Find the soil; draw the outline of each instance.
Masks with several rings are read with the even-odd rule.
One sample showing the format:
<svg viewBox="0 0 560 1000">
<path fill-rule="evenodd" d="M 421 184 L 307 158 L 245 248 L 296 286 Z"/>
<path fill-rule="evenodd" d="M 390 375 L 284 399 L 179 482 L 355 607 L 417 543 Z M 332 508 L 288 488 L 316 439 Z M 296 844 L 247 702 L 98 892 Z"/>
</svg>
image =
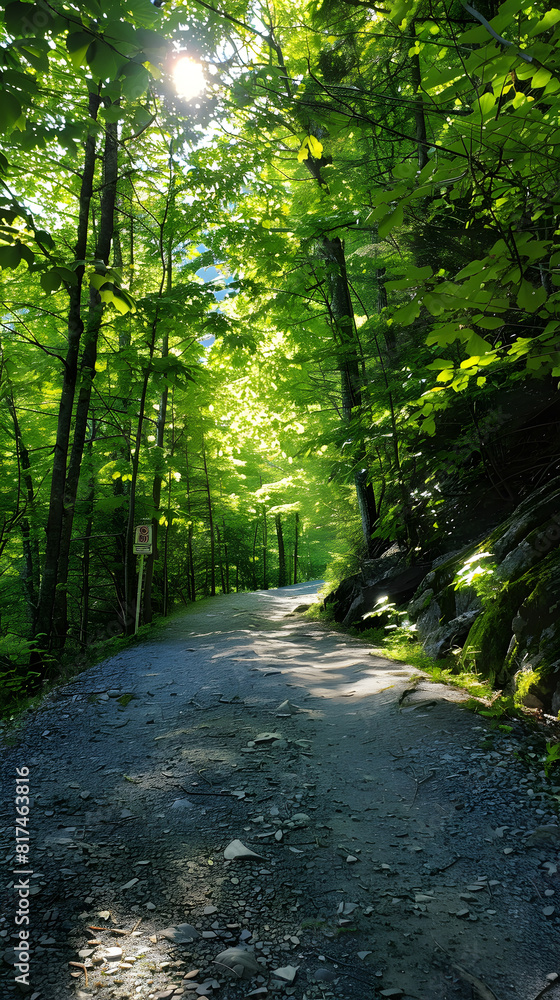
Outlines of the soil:
<svg viewBox="0 0 560 1000">
<path fill-rule="evenodd" d="M 370 1000 L 376 996 L 429 1000 L 533 1000 L 538 996 L 560 997 L 558 944 L 560 868 L 559 787 L 547 782 L 531 728 L 515 721 L 510 732 L 465 709 L 465 693 L 429 681 L 412 668 L 373 655 L 364 642 L 307 619 L 293 609 L 314 599 L 317 583 L 264 592 L 225 595 L 196 604 L 161 628 L 155 637 L 97 665 L 51 695 L 3 749 L 3 852 L 7 884 L 0 926 L 3 948 L 0 989 L 5 1000 L 24 993 L 35 1000 L 200 997 L 222 1000 L 292 996 L 300 1000 Z M 29 768 L 29 826 L 19 826 L 24 864 L 16 864 L 16 768 Z M 29 985 L 16 982 L 14 947 L 29 927 Z M 256 855 L 226 859 L 223 852 L 236 840 Z M 30 924 L 15 924 L 21 895 L 29 901 Z M 29 879 L 30 895 L 17 891 Z"/>
</svg>

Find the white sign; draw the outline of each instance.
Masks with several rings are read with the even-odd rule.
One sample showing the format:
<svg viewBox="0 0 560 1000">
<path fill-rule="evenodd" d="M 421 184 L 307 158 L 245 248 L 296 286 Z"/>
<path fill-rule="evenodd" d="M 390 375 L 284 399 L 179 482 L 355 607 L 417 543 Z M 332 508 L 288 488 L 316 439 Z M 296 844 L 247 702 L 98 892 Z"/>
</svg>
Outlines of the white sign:
<svg viewBox="0 0 560 1000">
<path fill-rule="evenodd" d="M 135 536 L 133 548 L 134 554 L 140 555 L 151 554 L 152 552 L 152 525 L 138 525 L 135 530 Z"/>
</svg>

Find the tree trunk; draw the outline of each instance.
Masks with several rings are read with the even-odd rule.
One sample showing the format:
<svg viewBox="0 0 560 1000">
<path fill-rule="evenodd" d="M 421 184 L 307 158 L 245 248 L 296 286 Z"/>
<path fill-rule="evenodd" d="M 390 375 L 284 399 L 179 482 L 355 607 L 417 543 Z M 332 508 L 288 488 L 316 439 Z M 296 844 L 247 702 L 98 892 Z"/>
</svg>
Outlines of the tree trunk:
<svg viewBox="0 0 560 1000">
<path fill-rule="evenodd" d="M 146 560 L 146 573 L 144 597 L 144 615 L 146 623 L 151 623 L 153 614 L 152 603 L 152 586 L 155 560 L 159 558 L 158 546 L 159 520 L 158 514 L 161 500 L 161 488 L 164 479 L 157 473 L 154 478 L 152 491 L 153 507 L 156 513 L 152 520 L 152 552 Z M 156 439 L 156 445 L 163 453 L 168 399 L 168 391 L 167 387 L 163 390 L 160 400 L 160 407 L 157 420 Z M 168 357 L 168 336 L 166 332 L 162 352 L 162 358 Z"/>
<path fill-rule="evenodd" d="M 35 530 L 31 528 L 29 517 L 25 516 L 20 519 L 24 565 L 23 583 L 28 611 L 28 620 L 33 630 L 37 612 L 37 599 L 40 582 L 39 573 L 39 548 Z M 19 510 L 19 497 L 22 491 L 21 480 L 23 479 L 26 497 L 25 506 L 26 511 L 33 508 L 35 498 L 29 454 L 22 437 L 13 394 L 9 395 L 7 403 L 13 423 L 18 467 L 18 512 Z"/>
<path fill-rule="evenodd" d="M 298 553 L 299 531 L 299 512 L 295 511 L 294 547 L 293 568 L 293 580 L 294 586 L 298 581 Z"/>
<path fill-rule="evenodd" d="M 194 561 L 193 548 L 193 526 L 191 522 L 188 527 L 187 552 L 188 573 L 190 584 L 189 588 L 190 598 L 194 603 L 196 600 L 196 587 Z"/>
<path fill-rule="evenodd" d="M 222 535 L 223 541 L 225 570 L 225 593 L 230 593 L 230 576 L 229 561 L 225 519 L 222 517 L 223 529 Z"/>
<path fill-rule="evenodd" d="M 93 448 L 93 443 L 95 436 L 95 426 L 88 442 L 88 453 L 90 468 L 88 487 L 88 494 L 86 499 L 87 515 L 82 558 L 82 594 L 80 628 L 80 641 L 82 645 L 87 646 L 89 638 L 90 571 L 91 557 L 91 537 L 93 526 L 95 491 L 95 482 L 91 465 Z"/>
<path fill-rule="evenodd" d="M 203 464 L 205 476 L 205 486 L 207 497 L 210 538 L 210 595 L 215 597 L 216 591 L 215 562 L 215 533 L 212 504 L 210 484 L 207 465 L 206 451 L 204 439 L 204 433 L 202 436 L 202 450 Z"/>
<path fill-rule="evenodd" d="M 63 517 L 58 564 L 58 577 L 53 626 L 58 647 L 63 648 L 68 630 L 67 591 L 70 550 L 75 509 L 81 466 L 85 443 L 97 353 L 97 345 L 103 310 L 103 305 L 98 291 L 91 285 L 89 297 L 88 317 L 83 354 L 80 366 L 80 386 L 75 416 L 73 440 L 66 480 Z M 98 238 L 94 257 L 108 265 L 114 226 L 114 215 L 118 167 L 117 123 L 108 123 L 105 127 L 105 140 L 103 160 L 103 180 Z"/>
<path fill-rule="evenodd" d="M 337 236 L 334 240 L 323 238 L 323 251 L 328 267 L 329 302 L 341 382 L 342 406 L 343 418 L 350 427 L 349 434 L 362 403 L 362 395 L 360 373 L 360 348 L 355 329 L 353 308 L 347 276 L 344 247 Z M 362 444 L 357 442 L 352 456 L 356 465 L 354 480 L 361 521 L 363 538 L 367 557 L 374 557 L 377 546 L 371 536 L 378 518 L 378 513 L 373 487 L 368 481 L 368 459 Z"/>
<path fill-rule="evenodd" d="M 419 55 L 413 53 L 411 57 L 411 80 L 415 97 L 414 100 L 414 111 L 418 164 L 420 170 L 428 163 L 428 147 L 426 125 L 421 90 L 422 81 Z M 415 37 L 415 23 L 412 19 L 410 26 L 411 35 Z"/>
<path fill-rule="evenodd" d="M 259 523 L 257 518 L 255 525 L 253 538 L 252 557 L 252 584 L 253 590 L 257 590 L 258 586 L 257 579 L 256 564 L 256 552 Z"/>
<path fill-rule="evenodd" d="M 169 158 L 168 194 L 164 216 L 160 225 L 159 242 L 160 256 L 162 264 L 162 283 L 160 287 L 160 293 L 170 294 L 172 290 L 174 233 L 172 224 L 166 238 L 165 231 L 170 212 L 174 205 L 174 177 L 173 140 L 171 140 Z M 160 474 L 155 474 L 152 493 L 153 497 L 154 516 L 152 520 L 152 535 L 153 541 L 152 552 L 147 559 L 144 604 L 146 624 L 152 622 L 152 589 L 155 560 L 159 557 L 157 544 L 159 528 L 159 512 L 163 479 Z M 169 391 L 166 384 L 161 394 L 156 433 L 156 445 L 163 453 Z M 169 353 L 169 338 L 166 326 L 163 338 L 161 356 L 162 360 L 168 359 Z"/>
<path fill-rule="evenodd" d="M 67 349 L 63 371 L 63 376 L 53 460 L 44 563 L 36 620 L 35 634 L 42 649 L 48 650 L 51 645 L 53 626 L 53 616 L 58 578 L 58 567 L 64 512 L 67 460 L 72 423 L 73 406 L 77 380 L 79 346 L 84 327 L 82 315 L 81 297 L 85 265 L 78 265 L 75 271 L 76 283 L 69 286 L 69 305 L 67 329 Z M 84 260 L 86 256 L 91 202 L 95 169 L 95 135 L 91 133 L 86 140 L 84 151 L 84 164 L 80 187 L 77 238 L 74 250 L 75 260 Z M 96 120 L 100 102 L 99 94 L 89 94 L 89 113 L 92 120 Z M 42 660 L 40 652 L 32 655 L 33 665 L 40 668 Z"/>
<path fill-rule="evenodd" d="M 262 523 L 262 545 L 263 567 L 263 590 L 268 590 L 267 571 L 267 530 L 266 509 L 263 504 L 262 511 L 263 520 Z"/>
<path fill-rule="evenodd" d="M 285 549 L 282 524 L 280 514 L 275 514 L 275 524 L 278 544 L 279 562 L 279 566 L 278 587 L 282 587 L 286 586 L 287 580 L 286 562 Z"/>
<path fill-rule="evenodd" d="M 226 593 L 226 585 L 224 573 L 224 567 L 222 557 L 222 538 L 219 527 L 216 524 L 216 538 L 218 557 L 218 562 L 220 574 L 222 593 Z"/>
</svg>

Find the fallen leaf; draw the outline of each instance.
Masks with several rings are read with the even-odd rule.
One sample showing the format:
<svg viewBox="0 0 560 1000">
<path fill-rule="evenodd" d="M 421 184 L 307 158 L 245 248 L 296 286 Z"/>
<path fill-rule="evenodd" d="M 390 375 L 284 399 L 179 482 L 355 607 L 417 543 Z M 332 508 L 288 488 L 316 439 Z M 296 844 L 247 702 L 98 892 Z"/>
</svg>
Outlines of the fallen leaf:
<svg viewBox="0 0 560 1000">
<path fill-rule="evenodd" d="M 282 740 L 283 738 L 282 734 L 277 732 L 273 733 L 265 732 L 257 735 L 251 742 L 255 744 L 271 743 L 278 740 Z"/>
<path fill-rule="evenodd" d="M 222 952 L 214 959 L 214 963 L 230 972 L 238 979 L 249 979 L 261 971 L 261 967 L 257 962 L 252 952 L 240 947 L 233 947 Z"/>
<path fill-rule="evenodd" d="M 224 858 L 227 860 L 232 860 L 242 858 L 250 858 L 252 857 L 262 859 L 262 857 L 245 846 L 240 840 L 236 839 L 227 846 L 224 851 Z"/>
<path fill-rule="evenodd" d="M 159 937 L 163 937 L 175 943 L 180 944 L 188 943 L 200 937 L 199 931 L 193 926 L 187 923 L 181 924 L 168 927 L 159 933 Z"/>
</svg>

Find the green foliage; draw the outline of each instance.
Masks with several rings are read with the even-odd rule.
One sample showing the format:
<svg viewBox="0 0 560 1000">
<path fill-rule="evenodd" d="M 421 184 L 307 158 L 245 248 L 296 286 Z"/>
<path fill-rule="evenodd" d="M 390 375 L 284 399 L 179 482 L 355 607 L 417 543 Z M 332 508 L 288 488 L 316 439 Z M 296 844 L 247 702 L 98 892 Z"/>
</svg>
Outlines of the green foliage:
<svg viewBox="0 0 560 1000">
<path fill-rule="evenodd" d="M 396 540 L 418 555 L 441 554 L 466 531 L 463 507 L 477 489 L 481 507 L 515 499 L 556 466 L 555 435 L 542 434 L 535 448 L 519 449 L 521 398 L 542 413 L 560 372 L 560 257 L 557 190 L 560 93 L 554 62 L 560 36 L 560 18 L 508 0 L 497 9 L 491 25 L 511 44 L 500 44 L 467 10 L 458 12 L 451 39 L 444 10 L 420 18 L 414 5 L 397 0 L 386 13 L 340 2 L 277 3 L 271 33 L 256 28 L 253 7 L 241 0 L 224 17 L 219 10 L 119 1 L 102 10 L 91 0 L 77 9 L 18 2 L 5 5 L 0 32 L 3 66 L 0 112 L 0 269 L 1 273 L 0 390 L 4 406 L 0 442 L 7 470 L 0 484 L 1 655 L 6 661 L 6 687 L 16 692 L 35 642 L 43 645 L 43 676 L 63 652 L 86 658 L 132 626 L 136 574 L 131 535 L 134 524 L 152 522 L 158 555 L 149 568 L 152 615 L 215 591 L 273 586 L 281 571 L 276 518 L 285 533 L 287 580 L 327 576 L 333 585 Z M 497 616 L 508 598 L 497 586 L 487 554 L 475 553 L 456 575 L 455 588 L 472 587 Z M 201 60 L 208 81 L 205 93 L 187 102 L 174 91 L 171 70 L 180 50 Z M 394 609 L 385 648 L 416 656 L 414 632 Z M 44 530 L 65 504 L 66 539 L 53 554 Z M 495 658 L 498 631 L 466 651 L 464 663 Z M 115 167 L 115 205 L 106 246 L 100 236 Z M 54 460 L 67 452 L 67 468 Z"/>
<path fill-rule="evenodd" d="M 546 746 L 546 757 L 544 762 L 544 766 L 546 775 L 549 779 L 554 778 L 558 772 L 560 767 L 560 742 L 549 742 Z"/>
</svg>

